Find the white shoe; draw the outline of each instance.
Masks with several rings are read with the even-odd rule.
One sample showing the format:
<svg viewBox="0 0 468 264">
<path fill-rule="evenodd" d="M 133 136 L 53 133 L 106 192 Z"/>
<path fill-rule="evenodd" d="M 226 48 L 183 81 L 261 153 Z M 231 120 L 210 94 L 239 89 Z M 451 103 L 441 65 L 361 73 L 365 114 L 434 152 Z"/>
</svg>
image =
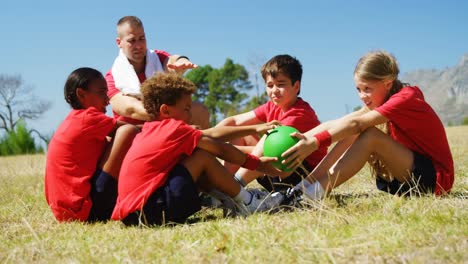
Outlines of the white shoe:
<svg viewBox="0 0 468 264">
<path fill-rule="evenodd" d="M 279 207 L 285 198 L 284 194 L 280 193 L 281 192 L 270 193 L 256 189 L 249 190 L 249 191 L 252 195 L 252 199 L 250 203 L 246 205 L 245 205 L 249 211 L 251 213 L 269 211 L 271 210 Z"/>
</svg>

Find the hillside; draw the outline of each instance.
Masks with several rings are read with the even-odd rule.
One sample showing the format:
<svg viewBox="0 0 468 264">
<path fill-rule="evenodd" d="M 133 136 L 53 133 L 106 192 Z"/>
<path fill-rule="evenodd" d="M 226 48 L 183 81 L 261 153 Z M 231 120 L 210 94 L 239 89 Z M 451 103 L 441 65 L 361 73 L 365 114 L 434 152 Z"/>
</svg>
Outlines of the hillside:
<svg viewBox="0 0 468 264">
<path fill-rule="evenodd" d="M 431 70 L 418 70 L 407 73 L 401 78 L 403 82 L 407 82 L 413 85 L 419 86 L 423 91 L 426 99 L 438 114 L 444 124 L 458 124 L 462 122 L 463 118 L 468 117 L 468 54 L 465 54 L 461 59 L 458 64 L 452 67 L 441 70 L 429 69 Z"/>
</svg>

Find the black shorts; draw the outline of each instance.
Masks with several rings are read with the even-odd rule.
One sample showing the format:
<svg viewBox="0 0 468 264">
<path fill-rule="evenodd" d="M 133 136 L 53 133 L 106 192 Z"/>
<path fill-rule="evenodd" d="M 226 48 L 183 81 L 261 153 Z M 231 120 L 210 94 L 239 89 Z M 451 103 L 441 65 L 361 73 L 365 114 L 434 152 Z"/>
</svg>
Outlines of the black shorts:
<svg viewBox="0 0 468 264">
<path fill-rule="evenodd" d="M 112 177 L 108 175 L 102 175 L 100 169 L 98 169 L 93 176 L 91 180 L 91 190 L 90 194 L 92 202 L 92 206 L 87 220 L 88 222 L 105 221 L 109 220 L 111 216 L 116 203 L 118 191 L 118 185 L 116 180 Z M 96 187 L 96 182 L 101 175 L 100 182 L 103 183 L 101 187 L 102 189 L 98 191 Z"/>
<path fill-rule="evenodd" d="M 407 182 L 402 183 L 395 179 L 394 181 L 388 182 L 378 175 L 377 174 L 376 180 L 376 184 L 378 189 L 392 194 L 405 195 L 416 195 L 424 193 L 433 193 L 435 189 L 436 183 L 436 172 L 431 159 L 424 156 L 416 152 L 413 152 L 414 157 L 413 166 L 411 177 Z"/>
<path fill-rule="evenodd" d="M 305 169 L 305 171 L 299 166 L 291 175 L 284 179 L 280 179 L 279 177 L 266 175 L 260 178 L 257 178 L 257 182 L 270 192 L 274 192 L 281 191 L 285 190 L 291 187 L 293 187 L 299 183 L 311 173 L 313 169 L 305 160 L 302 164 Z"/>
<path fill-rule="evenodd" d="M 152 225 L 159 225 L 173 223 L 181 223 L 185 222 L 187 218 L 197 212 L 201 209 L 201 203 L 198 193 L 198 189 L 190 173 L 183 165 L 177 164 L 170 172 L 166 183 L 155 191 L 148 199 L 142 210 L 132 213 L 123 220 L 124 224 L 129 225 L 137 225 L 140 223 L 151 226 Z"/>
</svg>

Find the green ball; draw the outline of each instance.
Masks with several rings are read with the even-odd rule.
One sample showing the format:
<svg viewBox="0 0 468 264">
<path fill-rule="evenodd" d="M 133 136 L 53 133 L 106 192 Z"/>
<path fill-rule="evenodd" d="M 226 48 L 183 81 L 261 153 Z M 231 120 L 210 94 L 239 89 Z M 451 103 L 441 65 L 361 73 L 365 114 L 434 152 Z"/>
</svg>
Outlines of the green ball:
<svg viewBox="0 0 468 264">
<path fill-rule="evenodd" d="M 300 140 L 296 138 L 289 135 L 294 132 L 300 132 L 296 128 L 288 126 L 279 126 L 268 133 L 267 137 L 264 143 L 264 157 L 276 157 L 279 159 L 272 164 L 277 168 L 283 171 L 291 171 L 287 167 L 288 164 L 282 164 L 283 159 L 281 156 L 283 152 L 284 152 L 294 145 Z"/>
</svg>

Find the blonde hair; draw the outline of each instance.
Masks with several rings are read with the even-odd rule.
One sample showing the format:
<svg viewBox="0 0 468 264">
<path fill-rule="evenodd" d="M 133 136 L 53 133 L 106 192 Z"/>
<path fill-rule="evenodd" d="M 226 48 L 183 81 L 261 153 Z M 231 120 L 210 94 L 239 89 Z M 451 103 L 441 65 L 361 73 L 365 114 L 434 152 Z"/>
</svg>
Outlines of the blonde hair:
<svg viewBox="0 0 468 264">
<path fill-rule="evenodd" d="M 396 59 L 392 54 L 382 50 L 378 50 L 376 51 L 372 51 L 360 58 L 355 68 L 354 72 L 354 76 L 362 80 L 379 81 L 391 80 L 393 84 L 388 94 L 387 99 L 392 95 L 400 91 L 404 84 L 398 78 L 399 70 L 398 63 Z"/>
<path fill-rule="evenodd" d="M 354 76 L 362 80 L 381 81 L 391 80 L 393 82 L 386 99 L 387 100 L 394 94 L 398 93 L 404 86 L 409 85 L 403 83 L 398 79 L 399 69 L 397 59 L 391 54 L 382 50 L 378 50 L 376 51 L 371 51 L 359 59 L 354 71 Z M 371 168 L 371 174 L 374 176 L 380 175 L 379 176 L 388 180 L 392 179 L 387 170 L 384 163 L 375 156 L 370 159 L 369 164 Z M 377 128 L 388 134 L 389 132 L 387 124 L 383 124 Z"/>
</svg>

